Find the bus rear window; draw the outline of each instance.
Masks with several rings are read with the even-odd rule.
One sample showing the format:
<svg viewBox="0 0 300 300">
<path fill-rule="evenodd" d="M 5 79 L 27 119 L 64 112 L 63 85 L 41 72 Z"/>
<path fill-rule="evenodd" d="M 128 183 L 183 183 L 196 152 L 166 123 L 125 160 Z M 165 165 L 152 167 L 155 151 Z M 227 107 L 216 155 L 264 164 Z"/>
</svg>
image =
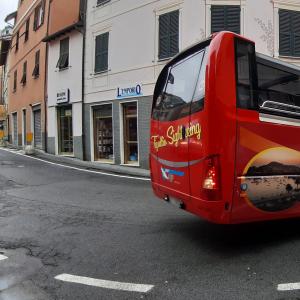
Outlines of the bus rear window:
<svg viewBox="0 0 300 300">
<path fill-rule="evenodd" d="M 173 121 L 184 117 L 190 114 L 191 108 L 191 103 L 196 97 L 198 102 L 203 101 L 204 97 L 205 83 L 205 72 L 202 72 L 203 65 L 205 50 L 201 50 L 201 51 L 189 56 L 166 69 L 163 72 L 158 79 L 152 117 L 161 121 Z"/>
</svg>

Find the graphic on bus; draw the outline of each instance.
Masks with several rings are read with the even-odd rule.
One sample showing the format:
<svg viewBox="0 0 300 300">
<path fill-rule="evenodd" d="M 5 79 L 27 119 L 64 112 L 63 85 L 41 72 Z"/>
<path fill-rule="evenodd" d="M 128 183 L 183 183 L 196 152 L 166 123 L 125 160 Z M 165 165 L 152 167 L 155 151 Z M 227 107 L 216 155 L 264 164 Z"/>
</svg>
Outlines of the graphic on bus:
<svg viewBox="0 0 300 300">
<path fill-rule="evenodd" d="M 296 137 L 300 136 L 300 67 L 257 53 L 253 41 L 231 32 L 219 32 L 210 38 L 188 48 L 169 61 L 159 75 L 154 92 L 151 121 L 150 152 L 149 159 L 153 192 L 160 198 L 174 204 L 178 207 L 214 223 L 236 223 L 296 217 L 300 216 L 300 140 Z"/>
</svg>

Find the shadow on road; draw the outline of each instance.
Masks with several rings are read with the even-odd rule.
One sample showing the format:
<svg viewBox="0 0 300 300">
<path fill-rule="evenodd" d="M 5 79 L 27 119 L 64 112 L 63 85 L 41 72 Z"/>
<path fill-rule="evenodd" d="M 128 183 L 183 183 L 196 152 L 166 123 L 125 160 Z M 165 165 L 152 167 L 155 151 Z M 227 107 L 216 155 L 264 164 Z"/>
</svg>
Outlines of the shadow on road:
<svg viewBox="0 0 300 300">
<path fill-rule="evenodd" d="M 231 225 L 219 225 L 213 224 L 200 220 L 189 220 L 182 223 L 176 229 L 177 234 L 179 234 L 182 242 L 186 239 L 190 242 L 194 243 L 201 248 L 208 248 L 207 250 L 218 252 L 223 255 L 229 257 L 242 255 L 247 253 L 258 252 L 264 250 L 269 247 L 279 246 L 283 244 L 295 241 L 300 241 L 300 219 L 293 219 L 254 223 Z"/>
</svg>

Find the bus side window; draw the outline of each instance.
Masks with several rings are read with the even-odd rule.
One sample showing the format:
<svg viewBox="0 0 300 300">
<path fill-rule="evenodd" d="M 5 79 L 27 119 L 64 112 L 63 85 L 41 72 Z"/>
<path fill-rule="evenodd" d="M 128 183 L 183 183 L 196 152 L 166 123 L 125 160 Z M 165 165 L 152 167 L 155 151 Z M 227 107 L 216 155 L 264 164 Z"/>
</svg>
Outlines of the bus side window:
<svg viewBox="0 0 300 300">
<path fill-rule="evenodd" d="M 257 63 L 258 75 L 259 103 L 260 111 L 274 115 L 287 116 L 298 118 L 300 117 L 300 76 L 292 70 L 283 69 L 279 64 L 275 66 L 267 65 L 269 62 L 261 60 L 261 61 Z"/>
<path fill-rule="evenodd" d="M 255 48 L 253 44 L 236 38 L 236 74 L 237 96 L 237 107 L 245 109 L 256 109 L 257 107 L 255 100 L 254 93 L 256 82 L 256 75 Z"/>
</svg>

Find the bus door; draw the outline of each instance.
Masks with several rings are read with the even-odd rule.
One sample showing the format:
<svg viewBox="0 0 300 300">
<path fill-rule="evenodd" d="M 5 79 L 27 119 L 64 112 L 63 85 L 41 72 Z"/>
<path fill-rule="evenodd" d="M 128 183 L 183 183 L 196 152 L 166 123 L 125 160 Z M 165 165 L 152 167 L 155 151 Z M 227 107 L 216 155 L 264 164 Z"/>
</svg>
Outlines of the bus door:
<svg viewBox="0 0 300 300">
<path fill-rule="evenodd" d="M 236 162 L 236 180 L 234 206 L 232 212 L 233 222 L 275 218 L 279 216 L 286 217 L 300 212 L 299 202 L 300 198 L 300 145 L 296 138 L 300 133 L 300 71 L 273 61 L 260 55 L 255 56 L 254 45 L 236 40 L 237 77 L 237 139 Z"/>
<path fill-rule="evenodd" d="M 156 146 L 158 164 L 160 175 L 160 185 L 165 192 L 167 196 L 189 201 L 190 197 L 189 146 L 189 140 L 191 136 L 191 128 L 190 117 L 191 105 L 200 72 L 201 63 L 203 59 L 204 50 L 191 54 L 179 61 L 169 67 L 165 88 L 161 101 L 160 107 L 159 118 L 158 133 L 156 137 L 152 137 Z M 194 126 L 193 135 L 200 134 L 198 126 Z"/>
</svg>

